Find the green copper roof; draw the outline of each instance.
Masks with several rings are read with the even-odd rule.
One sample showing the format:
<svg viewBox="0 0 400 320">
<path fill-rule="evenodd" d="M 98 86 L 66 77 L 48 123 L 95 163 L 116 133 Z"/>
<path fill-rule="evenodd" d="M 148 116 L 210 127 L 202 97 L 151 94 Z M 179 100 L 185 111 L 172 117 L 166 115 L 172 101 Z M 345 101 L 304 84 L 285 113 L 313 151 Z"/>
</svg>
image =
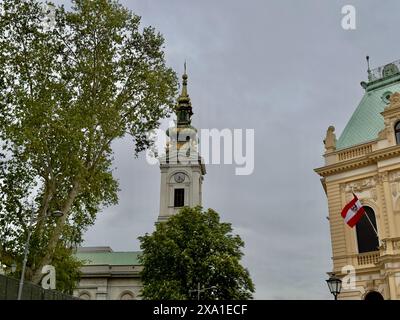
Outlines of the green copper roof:
<svg viewBox="0 0 400 320">
<path fill-rule="evenodd" d="M 400 90 L 400 78 L 398 75 L 397 77 L 383 80 L 379 83 L 368 85 L 366 92 L 360 103 L 350 119 L 337 142 L 336 147 L 338 149 L 342 149 L 371 141 L 377 138 L 379 133 L 384 127 L 383 116 L 380 114 L 387 105 L 388 101 L 384 99 L 384 98 L 388 92 L 393 93 Z"/>
<path fill-rule="evenodd" d="M 83 261 L 85 265 L 141 265 L 137 257 L 142 253 L 139 250 L 134 252 L 79 252 L 75 253 L 75 257 L 79 260 Z"/>
</svg>

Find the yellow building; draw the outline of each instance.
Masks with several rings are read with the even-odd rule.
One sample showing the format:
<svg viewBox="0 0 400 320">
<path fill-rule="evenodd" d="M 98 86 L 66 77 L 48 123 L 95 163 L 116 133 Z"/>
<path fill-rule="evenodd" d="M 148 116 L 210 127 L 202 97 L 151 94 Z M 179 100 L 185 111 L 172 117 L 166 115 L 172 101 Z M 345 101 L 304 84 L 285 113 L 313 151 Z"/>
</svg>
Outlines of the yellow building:
<svg viewBox="0 0 400 320">
<path fill-rule="evenodd" d="M 366 93 L 337 141 L 334 127 L 329 127 L 324 141 L 325 147 L 325 166 L 314 170 L 322 177 L 321 181 L 327 196 L 333 256 L 333 273 L 342 278 L 344 287 L 338 299 L 400 299 L 400 92 L 400 60 L 373 70 L 368 69 L 368 82 L 360 83 Z M 371 224 L 365 215 L 354 228 L 350 228 L 344 221 L 340 214 L 342 209 L 353 197 L 353 191 L 364 205 Z M 378 238 L 371 223 L 376 227 Z"/>
</svg>

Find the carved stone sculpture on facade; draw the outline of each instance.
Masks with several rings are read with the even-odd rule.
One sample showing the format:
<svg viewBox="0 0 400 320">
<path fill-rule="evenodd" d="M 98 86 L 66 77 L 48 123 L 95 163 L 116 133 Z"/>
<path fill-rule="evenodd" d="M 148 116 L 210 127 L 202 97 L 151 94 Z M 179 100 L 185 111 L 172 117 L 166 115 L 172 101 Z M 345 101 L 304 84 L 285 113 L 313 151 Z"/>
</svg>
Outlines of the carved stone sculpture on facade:
<svg viewBox="0 0 400 320">
<path fill-rule="evenodd" d="M 390 103 L 389 108 L 392 108 L 400 106 L 400 93 L 398 92 L 396 92 L 391 95 L 389 101 L 390 99 Z"/>
<path fill-rule="evenodd" d="M 334 132 L 335 130 L 334 126 L 329 126 L 327 130 L 326 137 L 323 142 L 324 142 L 326 153 L 332 152 L 336 150 L 336 136 Z"/>
</svg>

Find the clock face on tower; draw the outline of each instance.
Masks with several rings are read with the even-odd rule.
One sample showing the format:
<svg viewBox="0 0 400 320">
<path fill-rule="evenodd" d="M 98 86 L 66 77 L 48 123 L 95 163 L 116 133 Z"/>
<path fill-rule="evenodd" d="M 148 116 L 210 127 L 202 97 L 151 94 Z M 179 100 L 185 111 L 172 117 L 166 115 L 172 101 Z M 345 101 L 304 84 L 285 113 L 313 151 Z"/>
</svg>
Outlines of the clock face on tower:
<svg viewBox="0 0 400 320">
<path fill-rule="evenodd" d="M 185 174 L 180 172 L 181 173 L 176 173 L 174 176 L 174 178 L 177 183 L 181 183 L 184 182 L 185 178 Z"/>
</svg>

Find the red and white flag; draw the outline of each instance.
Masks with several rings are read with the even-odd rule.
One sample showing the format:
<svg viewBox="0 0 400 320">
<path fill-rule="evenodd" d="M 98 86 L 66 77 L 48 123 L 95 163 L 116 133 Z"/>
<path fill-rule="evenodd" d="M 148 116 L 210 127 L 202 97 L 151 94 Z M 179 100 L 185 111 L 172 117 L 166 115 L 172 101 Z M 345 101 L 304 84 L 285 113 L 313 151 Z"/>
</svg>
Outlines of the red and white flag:
<svg viewBox="0 0 400 320">
<path fill-rule="evenodd" d="M 365 213 L 365 211 L 361 203 L 355 194 L 353 194 L 354 198 L 344 207 L 341 213 L 341 214 L 345 221 L 349 226 L 353 228 L 355 226 Z"/>
</svg>

